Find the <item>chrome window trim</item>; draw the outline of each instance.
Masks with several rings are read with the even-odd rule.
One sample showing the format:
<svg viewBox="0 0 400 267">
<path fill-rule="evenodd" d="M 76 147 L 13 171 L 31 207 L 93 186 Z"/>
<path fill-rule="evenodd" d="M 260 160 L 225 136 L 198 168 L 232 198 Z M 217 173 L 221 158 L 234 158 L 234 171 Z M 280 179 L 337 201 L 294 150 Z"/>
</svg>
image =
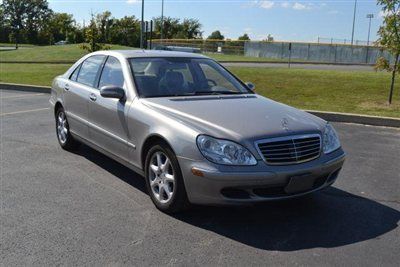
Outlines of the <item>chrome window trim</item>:
<svg viewBox="0 0 400 267">
<path fill-rule="evenodd" d="M 320 157 L 321 156 L 322 148 L 322 136 L 319 134 L 303 134 L 299 135 L 290 135 L 281 137 L 269 138 L 258 140 L 254 142 L 255 147 L 257 151 L 261 157 L 264 163 L 268 165 L 278 166 L 295 165 L 311 161 L 316 159 Z M 312 158 L 307 158 L 309 159 L 294 162 L 290 163 L 275 163 L 267 162 L 267 161 L 264 156 L 259 147 L 259 144 L 271 142 L 287 141 L 291 140 L 295 140 L 308 138 L 312 138 L 314 137 L 318 137 L 320 141 L 320 147 L 318 155 Z"/>
</svg>

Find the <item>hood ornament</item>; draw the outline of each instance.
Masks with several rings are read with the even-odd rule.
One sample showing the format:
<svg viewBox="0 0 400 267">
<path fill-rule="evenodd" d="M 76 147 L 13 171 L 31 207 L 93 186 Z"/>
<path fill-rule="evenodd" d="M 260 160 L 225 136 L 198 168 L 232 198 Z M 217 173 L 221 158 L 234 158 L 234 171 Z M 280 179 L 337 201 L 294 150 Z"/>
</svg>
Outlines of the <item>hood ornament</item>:
<svg viewBox="0 0 400 267">
<path fill-rule="evenodd" d="M 290 131 L 289 127 L 288 123 L 289 125 L 289 120 L 287 118 L 283 118 L 281 121 L 282 128 L 286 131 Z"/>
</svg>

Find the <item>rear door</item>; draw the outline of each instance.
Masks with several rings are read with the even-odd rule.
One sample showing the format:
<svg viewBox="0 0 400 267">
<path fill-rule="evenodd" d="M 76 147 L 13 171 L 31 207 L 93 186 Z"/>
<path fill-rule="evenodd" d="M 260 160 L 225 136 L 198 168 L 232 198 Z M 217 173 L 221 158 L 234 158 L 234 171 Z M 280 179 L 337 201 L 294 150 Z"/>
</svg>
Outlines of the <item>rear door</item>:
<svg viewBox="0 0 400 267">
<path fill-rule="evenodd" d="M 68 82 L 64 86 L 64 101 L 68 119 L 70 130 L 81 137 L 87 139 L 89 138 L 88 123 L 88 105 L 90 92 L 93 87 L 98 76 L 103 62 L 104 62 L 105 56 L 91 56 L 83 62 L 72 74 Z"/>
<path fill-rule="evenodd" d="M 122 100 L 110 98 L 103 98 L 100 94 L 100 89 L 104 86 L 116 86 L 124 89 L 126 95 L 127 91 L 121 63 L 116 57 L 109 56 L 106 61 L 99 77 L 97 88 L 92 90 L 89 102 L 89 130 L 90 140 L 107 151 L 127 161 L 128 161 L 128 138 L 129 134 L 125 115 L 130 107 L 125 100 Z"/>
</svg>

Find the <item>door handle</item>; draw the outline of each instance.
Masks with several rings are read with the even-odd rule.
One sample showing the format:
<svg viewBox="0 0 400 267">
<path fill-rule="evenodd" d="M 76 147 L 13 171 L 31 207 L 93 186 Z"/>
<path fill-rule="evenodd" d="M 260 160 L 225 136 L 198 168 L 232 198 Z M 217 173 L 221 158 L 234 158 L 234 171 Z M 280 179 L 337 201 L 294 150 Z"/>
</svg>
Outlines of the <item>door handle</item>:
<svg viewBox="0 0 400 267">
<path fill-rule="evenodd" d="M 96 95 L 92 93 L 92 95 L 91 93 L 89 97 L 90 99 L 90 100 L 94 101 L 98 100 L 97 99 Z"/>
<path fill-rule="evenodd" d="M 64 89 L 64 90 L 69 91 L 70 89 L 69 84 L 65 84 Z"/>
</svg>

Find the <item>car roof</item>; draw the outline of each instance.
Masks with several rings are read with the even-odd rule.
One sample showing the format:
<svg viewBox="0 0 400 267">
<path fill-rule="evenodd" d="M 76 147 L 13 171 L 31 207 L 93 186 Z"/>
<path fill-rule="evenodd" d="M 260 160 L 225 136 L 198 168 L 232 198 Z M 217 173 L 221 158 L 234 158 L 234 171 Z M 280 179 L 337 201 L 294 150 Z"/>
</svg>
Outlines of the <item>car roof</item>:
<svg viewBox="0 0 400 267">
<path fill-rule="evenodd" d="M 111 55 L 118 55 L 127 58 L 133 58 L 154 57 L 168 57 L 201 58 L 209 58 L 200 54 L 185 52 L 172 51 L 158 50 L 147 50 L 133 49 L 131 50 L 116 50 L 98 51 L 92 54 L 94 55 L 98 54 Z"/>
</svg>

